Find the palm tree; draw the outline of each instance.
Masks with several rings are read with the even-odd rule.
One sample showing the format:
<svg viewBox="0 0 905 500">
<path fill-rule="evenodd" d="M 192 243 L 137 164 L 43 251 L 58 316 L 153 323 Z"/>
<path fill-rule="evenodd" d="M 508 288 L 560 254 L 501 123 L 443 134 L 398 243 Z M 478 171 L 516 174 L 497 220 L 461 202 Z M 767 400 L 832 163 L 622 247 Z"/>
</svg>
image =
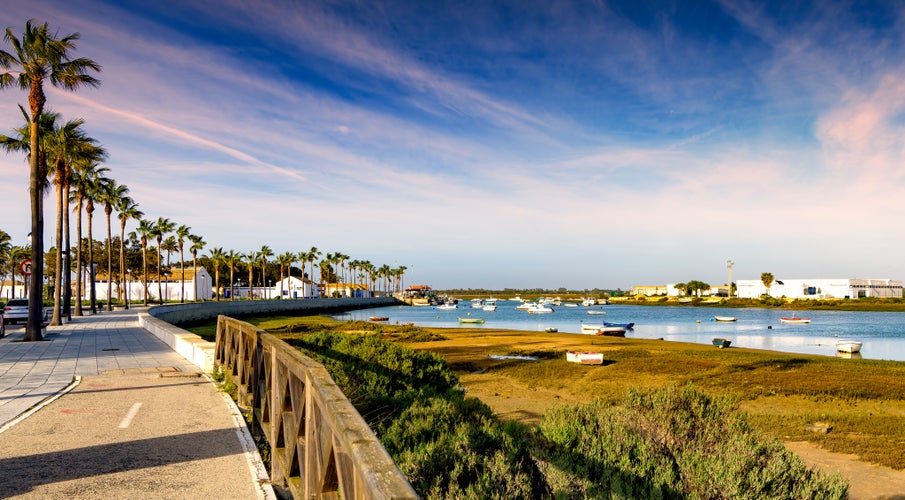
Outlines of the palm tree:
<svg viewBox="0 0 905 500">
<path fill-rule="evenodd" d="M 121 288 L 120 299 L 124 301 L 125 308 L 129 309 L 129 294 L 126 290 L 131 290 L 126 278 L 125 257 L 124 245 L 125 239 L 125 229 L 128 219 L 140 220 L 144 214 L 138 208 L 138 204 L 128 196 L 124 196 L 118 200 L 117 207 L 118 217 L 120 221 L 120 227 L 121 231 L 119 259 L 120 280 Z"/>
<path fill-rule="evenodd" d="M 195 301 L 198 301 L 198 288 L 196 280 L 197 272 L 197 255 L 199 251 L 203 249 L 206 244 L 200 235 L 189 234 L 188 237 L 191 243 L 190 248 L 190 253 L 192 254 L 193 262 L 193 286 L 195 289 L 193 296 Z M 184 270 L 183 272 L 183 281 L 184 279 Z"/>
<path fill-rule="evenodd" d="M 111 216 L 115 206 L 118 206 L 122 199 L 126 198 L 129 191 L 127 186 L 111 182 L 103 184 L 100 194 L 100 200 L 104 205 L 104 210 L 106 218 L 107 238 L 107 271 L 108 275 L 107 284 L 107 311 L 112 311 L 112 290 L 113 276 L 112 243 Z"/>
<path fill-rule="evenodd" d="M 211 249 L 209 258 L 213 266 L 214 266 L 215 276 L 214 288 L 216 292 L 216 301 L 220 301 L 221 292 L 220 291 L 219 279 L 220 265 L 226 260 L 226 253 L 222 247 L 216 247 Z"/>
<path fill-rule="evenodd" d="M 181 287 L 180 302 L 184 304 L 185 286 L 184 288 L 185 280 L 184 248 L 185 240 L 190 234 L 191 228 L 183 224 L 176 228 L 175 233 L 177 240 L 177 244 L 180 257 L 180 268 L 182 277 L 181 280 Z"/>
<path fill-rule="evenodd" d="M 149 236 L 154 235 L 154 224 L 150 221 L 146 219 L 140 219 L 136 232 L 140 235 L 142 251 L 143 287 L 143 304 L 146 308 L 149 302 L 148 298 L 149 294 L 147 260 L 147 245 Z"/>
<path fill-rule="evenodd" d="M 262 299 L 265 293 L 264 290 L 266 290 L 267 283 L 266 282 L 266 267 L 268 260 L 268 258 L 274 255 L 273 251 L 265 244 L 258 253 L 258 257 L 261 261 L 262 269 Z"/>
<path fill-rule="evenodd" d="M 152 233 L 155 237 L 157 241 L 157 257 L 158 269 L 157 273 L 158 293 L 158 299 L 161 304 L 163 303 L 163 297 L 161 279 L 161 248 L 163 237 L 173 231 L 175 227 L 175 223 L 164 217 L 159 217 L 153 228 Z"/>
<path fill-rule="evenodd" d="M 316 247 L 311 247 L 311 249 L 307 252 L 306 259 L 308 261 L 310 268 L 310 273 L 309 279 L 313 285 L 315 283 L 314 278 L 314 262 L 320 258 L 322 254 Z M 314 296 L 314 292 L 312 289 L 312 296 Z"/>
<path fill-rule="evenodd" d="M 76 294 L 77 298 L 75 316 L 82 316 L 82 302 L 84 281 L 82 277 L 84 260 L 82 257 L 84 253 L 82 249 L 83 242 L 82 237 L 82 207 L 87 205 L 89 198 L 96 190 L 104 174 L 110 170 L 102 166 L 97 159 L 87 159 L 81 158 L 73 164 L 70 182 L 75 189 L 74 197 L 75 197 L 77 220 L 77 240 L 78 244 L 76 252 L 77 272 Z"/>
<path fill-rule="evenodd" d="M 767 290 L 767 296 L 770 297 L 770 290 L 771 286 L 774 281 L 774 277 L 772 273 L 768 272 L 761 273 L 761 280 Z"/>
<path fill-rule="evenodd" d="M 88 250 L 88 260 L 90 267 L 90 307 L 92 314 L 97 314 L 96 295 L 96 265 L 94 257 L 94 242 L 92 234 L 92 229 L 93 213 L 95 209 L 94 205 L 95 201 L 101 202 L 105 190 L 110 189 L 108 185 L 114 182 L 111 178 L 100 177 L 94 185 L 90 186 L 86 198 L 86 209 L 88 228 L 88 241 L 89 245 Z"/>
<path fill-rule="evenodd" d="M 249 300 L 253 300 L 253 267 L 257 260 L 258 256 L 258 252 L 251 251 L 244 255 L 244 257 L 247 261 L 249 276 L 248 274 L 249 281 L 248 285 L 249 293 Z"/>
<path fill-rule="evenodd" d="M 53 86 L 73 90 L 83 85 L 97 86 L 99 82 L 87 71 L 100 71 L 100 66 L 92 60 L 83 58 L 71 59 L 68 51 L 75 50 L 75 42 L 79 37 L 77 32 L 58 39 L 49 31 L 47 23 L 36 25 L 28 19 L 21 39 L 17 38 L 11 28 L 7 28 L 5 39 L 13 46 L 14 54 L 0 50 L 0 67 L 8 69 L 14 66 L 18 68 L 15 72 L 0 72 L 0 89 L 16 86 L 23 90 L 29 89 L 30 127 L 30 151 L 37 152 L 40 139 L 38 121 L 43 112 L 46 101 L 43 85 L 48 78 Z M 30 159 L 31 255 L 33 274 L 38 278 L 32 280 L 30 287 L 33 297 L 41 298 L 43 270 L 44 272 L 43 217 L 42 197 L 46 180 L 38 154 L 32 154 Z M 29 318 L 24 341 L 39 341 L 43 339 L 41 332 L 42 310 L 42 300 L 29 300 Z"/>
<path fill-rule="evenodd" d="M 171 254 L 178 250 L 178 243 L 175 236 L 170 235 L 163 242 L 161 250 L 166 251 L 167 256 L 166 259 L 166 266 L 164 271 L 164 275 L 168 281 L 168 277 L 172 275 L 170 263 L 171 261 Z M 169 285 L 165 292 L 167 301 L 169 299 Z"/>
<path fill-rule="evenodd" d="M 239 254 L 234 250 L 230 250 L 225 256 L 225 261 L 229 269 L 230 277 L 230 299 L 235 301 L 234 284 L 234 272 L 236 267 L 241 259 L 241 254 Z"/>
<path fill-rule="evenodd" d="M 287 251 L 279 255 L 276 260 L 280 267 L 280 294 L 279 296 L 282 300 L 283 294 L 283 288 L 284 270 L 288 268 L 291 277 L 291 265 L 295 258 L 295 257 L 292 253 Z"/>
</svg>

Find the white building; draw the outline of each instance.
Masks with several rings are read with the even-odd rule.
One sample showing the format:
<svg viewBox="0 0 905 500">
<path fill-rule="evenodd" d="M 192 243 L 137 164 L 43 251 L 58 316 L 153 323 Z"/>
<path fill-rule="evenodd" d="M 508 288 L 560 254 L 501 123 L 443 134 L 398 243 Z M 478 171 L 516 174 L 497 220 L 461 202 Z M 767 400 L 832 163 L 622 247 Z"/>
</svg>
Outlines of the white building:
<svg viewBox="0 0 905 500">
<path fill-rule="evenodd" d="M 180 301 L 183 297 L 183 277 L 179 268 L 172 270 L 169 276 L 161 276 L 159 287 L 155 274 L 149 274 L 148 288 L 147 292 L 149 301 L 158 301 L 158 292 L 163 295 L 164 301 Z M 184 279 L 184 301 L 209 300 L 213 297 L 212 279 L 204 267 L 198 267 L 196 271 L 186 267 Z M 129 302 L 139 302 L 144 300 L 145 290 L 140 276 L 132 275 L 128 281 L 122 299 L 128 298 Z M 106 276 L 97 276 L 95 280 L 95 296 L 98 301 L 107 299 L 107 283 Z M 90 273 L 86 273 L 83 291 L 84 300 L 89 299 Z M 112 288 L 113 298 L 119 300 L 121 294 L 118 281 L 114 281 Z"/>
<path fill-rule="evenodd" d="M 902 281 L 887 279 L 775 279 L 768 290 L 761 280 L 736 280 L 737 294 L 738 298 L 758 298 L 767 293 L 773 297 L 785 297 L 791 299 L 835 299 L 876 297 L 881 298 L 903 298 L 903 285 Z"/>
</svg>

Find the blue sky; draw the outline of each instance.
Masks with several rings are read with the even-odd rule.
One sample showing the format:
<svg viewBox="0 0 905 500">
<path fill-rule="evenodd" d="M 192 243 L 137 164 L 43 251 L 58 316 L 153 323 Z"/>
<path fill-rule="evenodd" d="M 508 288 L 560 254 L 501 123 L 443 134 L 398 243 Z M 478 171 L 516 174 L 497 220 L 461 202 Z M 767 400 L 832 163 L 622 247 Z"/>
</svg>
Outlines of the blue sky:
<svg viewBox="0 0 905 500">
<path fill-rule="evenodd" d="M 48 88 L 48 104 L 66 119 L 85 118 L 87 131 L 110 151 L 110 176 L 127 186 L 148 218 L 166 217 L 191 227 L 211 245 L 246 252 L 267 244 L 276 252 L 317 249 L 408 269 L 406 280 L 442 288 L 617 288 L 695 280 L 724 285 L 727 259 L 734 260 L 733 279 L 758 279 L 763 271 L 782 277 L 905 278 L 905 233 L 898 228 L 905 209 L 905 11 L 900 2 L 784 2 L 712 1 L 454 2 L 36 1 L 5 4 L 0 23 L 20 34 L 28 17 L 44 21 L 62 34 L 81 33 L 77 54 L 100 62 L 102 87 L 73 94 Z M 0 154 L 0 226 L 22 245 L 28 230 L 26 163 L 22 157 Z M 22 121 L 16 105 L 27 100 L 24 91 L 0 91 L 0 130 L 7 134 Z M 47 211 L 49 243 L 53 218 Z"/>
</svg>

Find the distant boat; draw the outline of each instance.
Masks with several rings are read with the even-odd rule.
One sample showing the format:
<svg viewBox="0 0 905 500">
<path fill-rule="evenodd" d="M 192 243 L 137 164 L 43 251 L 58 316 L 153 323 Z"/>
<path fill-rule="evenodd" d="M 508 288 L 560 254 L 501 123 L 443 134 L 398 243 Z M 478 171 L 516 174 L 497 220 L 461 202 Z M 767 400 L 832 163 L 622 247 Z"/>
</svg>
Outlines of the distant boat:
<svg viewBox="0 0 905 500">
<path fill-rule="evenodd" d="M 781 317 L 780 319 L 781 323 L 788 324 L 811 324 L 811 317 L 806 318 L 796 317 Z"/>
<path fill-rule="evenodd" d="M 484 304 L 484 300 L 475 298 L 471 300 L 471 307 L 474 308 L 478 309 L 483 308 Z"/>
<path fill-rule="evenodd" d="M 737 317 L 721 316 L 714 316 L 713 319 L 718 322 L 735 322 L 737 321 Z"/>
<path fill-rule="evenodd" d="M 542 304 L 536 304 L 529 308 L 528 311 L 529 314 L 542 314 L 551 313 L 555 310 Z"/>
<path fill-rule="evenodd" d="M 468 324 L 484 324 L 485 320 L 482 318 L 465 318 L 462 317 L 458 318 L 459 323 Z"/>
<path fill-rule="evenodd" d="M 722 349 L 722 348 L 729 347 L 731 343 L 731 341 L 723 338 L 715 338 L 711 341 L 713 345 Z"/>
<path fill-rule="evenodd" d="M 603 364 L 603 353 L 597 352 L 585 352 L 567 351 L 566 356 L 566 361 L 581 364 L 599 365 Z"/>
<path fill-rule="evenodd" d="M 601 310 L 592 309 L 587 311 L 587 314 L 592 315 L 605 315 L 607 311 Z"/>
<path fill-rule="evenodd" d="M 389 318 L 387 317 L 382 317 L 372 316 L 368 319 L 373 322 L 378 322 L 389 321 Z"/>
<path fill-rule="evenodd" d="M 594 298 L 586 298 L 582 299 L 581 305 L 584 306 L 589 307 L 597 304 L 597 300 Z"/>
<path fill-rule="evenodd" d="M 582 333 L 587 334 L 592 334 L 596 335 L 601 329 L 605 327 L 605 325 L 582 324 L 580 328 Z"/>
<path fill-rule="evenodd" d="M 452 310 L 457 309 L 457 305 L 452 303 L 445 303 L 436 307 L 437 309 L 442 310 Z"/>
<path fill-rule="evenodd" d="M 495 303 L 488 303 L 483 306 L 483 310 L 486 311 L 491 312 L 496 311 L 497 307 Z"/>
<path fill-rule="evenodd" d="M 598 329 L 597 335 L 608 336 L 616 336 L 623 337 L 626 335 L 627 329 L 623 327 L 619 326 L 605 326 L 599 330 Z"/>
<path fill-rule="evenodd" d="M 535 304 L 533 303 L 527 302 L 523 302 L 518 305 L 517 305 L 515 309 L 520 310 L 528 310 L 535 306 Z"/>
<path fill-rule="evenodd" d="M 606 321 L 602 324 L 607 327 L 619 327 L 627 329 L 625 330 L 630 330 L 634 328 L 634 324 L 633 322 L 625 323 L 614 323 L 606 322 Z"/>
<path fill-rule="evenodd" d="M 862 346 L 862 341 L 848 340 L 839 340 L 836 344 L 836 348 L 838 352 L 849 353 L 859 353 Z"/>
</svg>

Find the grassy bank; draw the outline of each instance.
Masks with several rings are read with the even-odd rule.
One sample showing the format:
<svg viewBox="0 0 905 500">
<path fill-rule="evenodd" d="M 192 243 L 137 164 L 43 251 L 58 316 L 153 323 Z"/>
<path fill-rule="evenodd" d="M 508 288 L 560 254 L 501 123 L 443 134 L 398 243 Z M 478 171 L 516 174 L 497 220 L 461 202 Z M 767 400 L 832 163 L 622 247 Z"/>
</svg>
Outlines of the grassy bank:
<svg viewBox="0 0 905 500">
<path fill-rule="evenodd" d="M 898 469 L 905 469 L 905 363 L 791 354 L 735 348 L 721 350 L 705 345 L 649 340 L 487 329 L 436 329 L 357 322 L 339 322 L 323 317 L 272 317 L 247 319 L 262 328 L 290 339 L 323 330 L 378 333 L 387 339 L 443 356 L 472 396 L 480 398 L 499 416 L 535 426 L 548 410 L 566 404 L 587 403 L 595 399 L 612 402 L 620 400 L 632 388 L 660 388 L 672 385 L 692 384 L 711 394 L 728 396 L 737 401 L 750 420 L 760 431 L 786 441 L 810 441 L 831 451 L 857 454 L 862 460 Z M 607 364 L 600 366 L 581 366 L 565 362 L 565 350 L 603 351 Z M 536 355 L 538 361 L 492 360 L 490 354 Z M 826 434 L 809 428 L 819 422 L 832 427 Z"/>
</svg>

